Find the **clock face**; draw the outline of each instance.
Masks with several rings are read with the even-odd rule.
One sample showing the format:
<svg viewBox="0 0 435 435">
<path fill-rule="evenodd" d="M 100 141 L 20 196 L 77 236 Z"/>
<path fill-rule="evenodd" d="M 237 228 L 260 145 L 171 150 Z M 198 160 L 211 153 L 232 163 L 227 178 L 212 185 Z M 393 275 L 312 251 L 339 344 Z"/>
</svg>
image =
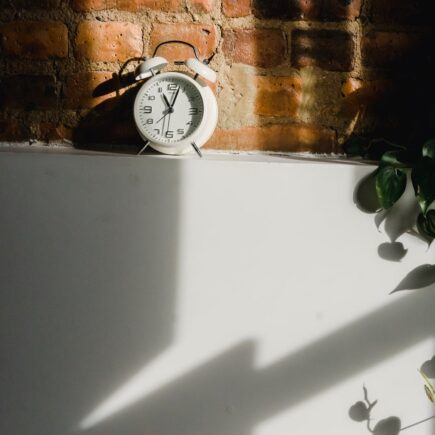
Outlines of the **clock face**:
<svg viewBox="0 0 435 435">
<path fill-rule="evenodd" d="M 200 91 L 193 81 L 180 75 L 170 75 L 157 76 L 142 88 L 136 102 L 135 115 L 136 122 L 143 135 L 150 141 L 164 145 L 176 144 L 189 139 L 199 128 L 204 118 L 204 101 Z"/>
</svg>

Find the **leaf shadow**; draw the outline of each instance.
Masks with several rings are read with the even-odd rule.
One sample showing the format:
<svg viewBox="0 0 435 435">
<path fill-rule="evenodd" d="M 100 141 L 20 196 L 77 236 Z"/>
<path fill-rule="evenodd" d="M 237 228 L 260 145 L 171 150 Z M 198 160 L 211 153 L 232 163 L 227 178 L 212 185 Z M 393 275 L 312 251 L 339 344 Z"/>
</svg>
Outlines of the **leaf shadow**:
<svg viewBox="0 0 435 435">
<path fill-rule="evenodd" d="M 421 371 L 429 378 L 431 379 L 435 379 L 435 356 L 433 356 L 430 360 L 426 361 L 421 367 Z"/>
<path fill-rule="evenodd" d="M 435 265 L 427 264 L 417 267 L 407 274 L 406 276 L 396 287 L 390 294 L 402 291 L 409 290 L 413 290 L 422 289 L 430 286 L 435 283 Z"/>
</svg>

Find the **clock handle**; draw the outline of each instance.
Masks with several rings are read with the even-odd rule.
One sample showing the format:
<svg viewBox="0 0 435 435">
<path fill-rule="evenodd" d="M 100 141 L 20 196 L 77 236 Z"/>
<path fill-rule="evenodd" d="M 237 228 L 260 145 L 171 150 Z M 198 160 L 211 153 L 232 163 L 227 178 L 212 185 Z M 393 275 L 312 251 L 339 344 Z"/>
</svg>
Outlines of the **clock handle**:
<svg viewBox="0 0 435 435">
<path fill-rule="evenodd" d="M 193 51 L 196 58 L 196 59 L 200 60 L 199 57 L 197 49 L 194 45 L 188 42 L 180 40 L 168 40 L 170 41 L 165 41 L 157 45 L 155 49 L 152 57 L 155 57 L 158 51 L 162 46 L 170 44 L 180 44 L 185 45 L 191 48 L 192 48 Z"/>
</svg>

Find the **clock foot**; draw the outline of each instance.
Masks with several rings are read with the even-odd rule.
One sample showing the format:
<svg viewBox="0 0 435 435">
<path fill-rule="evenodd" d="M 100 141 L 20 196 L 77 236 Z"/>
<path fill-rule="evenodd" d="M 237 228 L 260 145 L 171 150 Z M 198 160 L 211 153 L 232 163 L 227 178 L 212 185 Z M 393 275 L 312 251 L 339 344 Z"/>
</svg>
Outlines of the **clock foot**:
<svg viewBox="0 0 435 435">
<path fill-rule="evenodd" d="M 146 149 L 149 145 L 149 141 L 147 141 L 143 147 L 137 154 L 137 155 L 141 155 Z"/>
<path fill-rule="evenodd" d="M 202 154 L 202 153 L 199 148 L 195 142 L 192 142 L 191 144 L 195 151 L 201 159 L 203 157 Z"/>
</svg>

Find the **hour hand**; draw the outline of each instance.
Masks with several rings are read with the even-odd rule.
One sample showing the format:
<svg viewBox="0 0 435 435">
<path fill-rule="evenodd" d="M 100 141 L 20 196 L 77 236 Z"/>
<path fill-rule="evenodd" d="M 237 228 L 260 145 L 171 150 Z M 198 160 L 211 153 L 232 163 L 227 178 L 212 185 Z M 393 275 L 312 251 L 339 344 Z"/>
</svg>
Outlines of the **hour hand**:
<svg viewBox="0 0 435 435">
<path fill-rule="evenodd" d="M 167 98 L 165 94 L 161 94 L 163 95 L 163 100 L 164 98 L 165 103 L 169 109 L 171 106 L 171 105 Z"/>
</svg>

